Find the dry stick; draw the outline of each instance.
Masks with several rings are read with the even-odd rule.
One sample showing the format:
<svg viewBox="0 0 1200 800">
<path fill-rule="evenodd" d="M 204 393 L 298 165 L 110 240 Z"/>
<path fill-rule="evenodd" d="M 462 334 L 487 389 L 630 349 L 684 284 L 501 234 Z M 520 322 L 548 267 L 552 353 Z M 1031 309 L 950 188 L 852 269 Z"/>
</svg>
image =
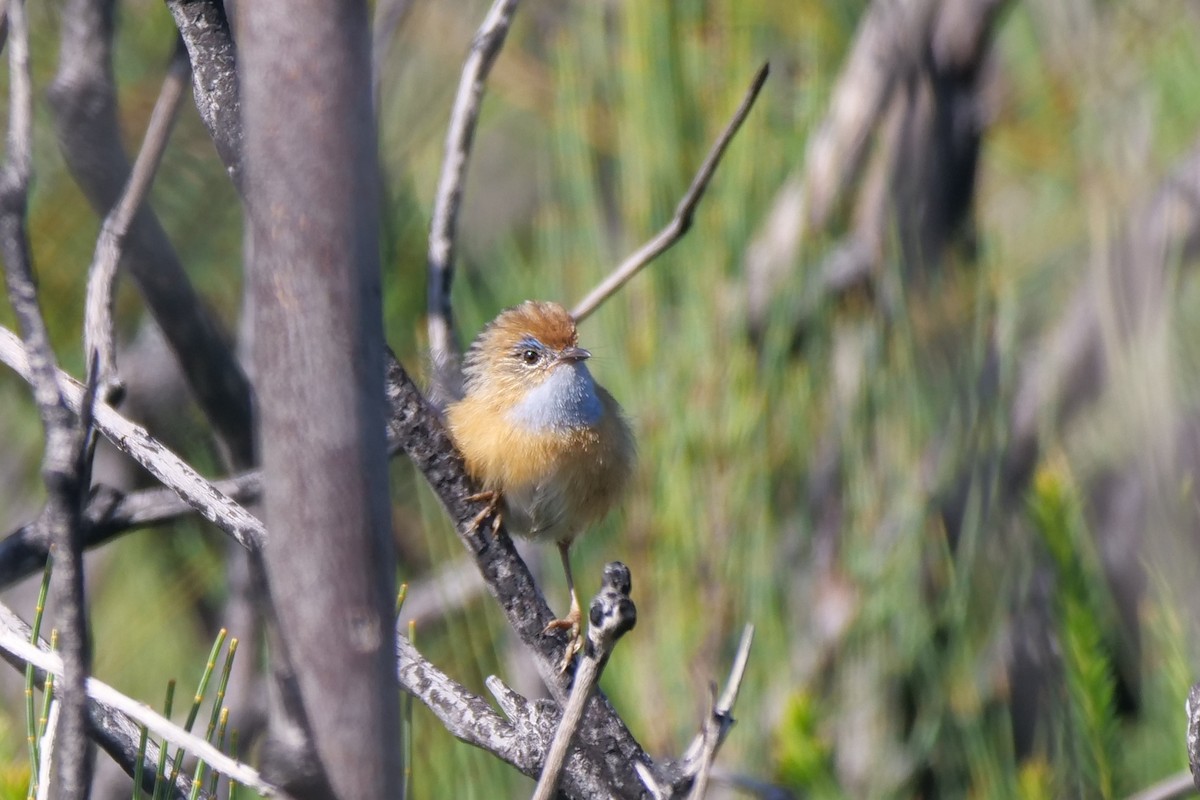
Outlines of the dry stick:
<svg viewBox="0 0 1200 800">
<path fill-rule="evenodd" d="M 59 624 L 66 673 L 60 686 L 61 728 L 57 733 L 60 757 L 56 766 L 58 792 L 66 798 L 85 795 L 92 773 L 92 752 L 87 743 L 87 706 L 84 691 L 90 659 L 83 585 L 80 533 L 83 484 L 81 480 L 84 435 L 77 431 L 56 379 L 56 360 L 37 298 L 26 226 L 29 185 L 32 171 L 32 88 L 30 74 L 28 28 L 23 0 L 9 0 L 8 9 L 10 72 L 10 107 L 6 161 L 0 181 L 0 251 L 5 262 L 8 292 L 28 350 L 29 381 L 43 422 L 45 440 L 42 473 L 48 497 L 40 522 L 49 532 L 60 553 L 53 581 L 59 605 Z"/>
<path fill-rule="evenodd" d="M 189 388 L 225 448 L 240 467 L 254 464 L 251 387 L 220 325 L 197 295 L 175 250 L 152 209 L 144 206 L 135 216 L 124 245 L 123 263 L 179 361 Z M 104 216 L 120 199 L 130 167 L 121 136 L 113 73 L 114 3 L 109 0 L 64 0 L 58 67 L 47 94 L 59 148 L 73 178 L 98 216 Z M 189 2 L 194 17 L 204 3 Z"/>
<path fill-rule="evenodd" d="M 84 512 L 83 548 L 89 549 L 105 543 L 128 531 L 171 522 L 194 513 L 195 509 L 183 500 L 170 488 L 159 487 L 124 493 L 111 487 L 101 485 L 94 487 Z M 31 522 L 17 528 L 0 541 L 0 590 L 6 589 L 18 581 L 41 570 L 45 564 L 50 543 L 36 523 Z M 253 471 L 214 481 L 213 486 L 239 504 L 245 505 L 257 501 L 261 493 L 260 472 Z"/>
<path fill-rule="evenodd" d="M 729 144 L 750 112 L 769 74 L 769 63 L 764 63 L 757 72 L 740 106 L 712 147 L 678 206 L 671 221 L 650 240 L 625 260 L 572 310 L 572 317 L 581 322 L 644 267 L 672 246 L 687 233 L 692 224 L 694 213 Z"/>
<path fill-rule="evenodd" d="M 108 405 L 97 403 L 95 407 L 96 428 L 118 448 L 130 456 L 203 516 L 248 549 L 258 551 L 266 542 L 266 531 L 261 521 L 199 474 L 189 465 L 140 426 L 126 419 Z M 19 339 L 7 329 L 0 327 L 0 360 L 12 368 L 27 382 L 32 379 L 29 359 Z M 65 373 L 58 372 L 58 385 L 70 410 L 79 413 L 85 390 Z"/>
<path fill-rule="evenodd" d="M 695 774 L 696 779 L 691 796 L 695 798 L 703 797 L 703 788 L 716 753 L 735 721 L 731 715 L 732 709 L 736 702 L 747 664 L 754 635 L 754 626 L 748 623 L 744 628 L 737 652 L 724 691 L 714 706 L 704 728 L 683 756 L 685 773 Z"/>
<path fill-rule="evenodd" d="M 130 776 L 134 773 L 138 757 L 141 726 L 128 716 L 105 703 L 89 701 L 89 734 Z M 0 603 L 0 629 L 26 642 L 31 642 L 32 629 L 6 606 Z M 155 765 L 159 750 L 155 741 L 149 741 L 142 756 L 143 764 L 148 766 L 143 775 L 149 780 L 142 785 L 147 792 L 152 789 Z M 182 775 L 172 790 L 177 800 L 186 800 L 190 794 L 191 780 Z M 24 675 L 27 662 L 0 648 L 0 658 Z M 35 670 L 35 679 L 41 688 L 53 690 L 52 683 L 44 671 Z M 52 644 L 39 637 L 38 648 L 45 652 L 53 649 Z"/>
<path fill-rule="evenodd" d="M 269 796 L 276 793 L 275 787 L 263 781 L 256 770 L 229 757 L 201 737 L 192 734 L 158 714 L 147 706 L 122 694 L 110 686 L 94 678 L 87 678 L 87 695 L 97 702 L 104 703 L 123 713 L 164 739 L 188 751 L 222 773 L 252 787 L 261 794 Z M 0 630 L 0 648 L 51 674 L 58 676 L 63 674 L 63 660 L 56 654 L 42 650 L 7 630 Z"/>
<path fill-rule="evenodd" d="M 56 738 L 56 731 L 60 714 L 61 704 L 51 700 L 50 711 L 46 719 L 45 732 L 41 740 L 40 750 L 41 758 L 38 767 L 39 782 L 36 796 L 37 800 L 48 800 L 51 783 L 49 778 Z"/>
<path fill-rule="evenodd" d="M 113 308 L 118 266 L 129 229 L 151 186 L 170 135 L 190 72 L 187 51 L 180 40 L 173 56 L 169 70 L 151 115 L 145 136 L 122 195 L 104 219 L 89 272 L 85 309 L 84 350 L 90 359 L 95 355 L 99 370 L 100 396 L 107 402 L 119 396 L 122 390 L 116 364 Z"/>
<path fill-rule="evenodd" d="M 486 79 L 504 43 L 518 0 L 495 0 L 474 39 L 462 72 L 451 116 L 430 228 L 428 256 L 428 325 L 429 347 L 433 371 L 430 393 L 436 405 L 461 396 L 460 346 L 454 323 L 451 300 L 457 220 L 461 206 L 468 160 L 482 102 Z"/>
<path fill-rule="evenodd" d="M 533 800 L 550 800 L 554 795 L 569 747 L 582 717 L 585 706 L 618 639 L 636 625 L 636 609 L 629 597 L 631 581 L 629 568 L 619 562 L 612 562 L 605 566 L 601 589 L 591 603 L 587 636 L 587 648 L 577 667 L 571 692 L 563 711 L 562 718 L 546 756 L 542 772 L 533 795 Z"/>
</svg>

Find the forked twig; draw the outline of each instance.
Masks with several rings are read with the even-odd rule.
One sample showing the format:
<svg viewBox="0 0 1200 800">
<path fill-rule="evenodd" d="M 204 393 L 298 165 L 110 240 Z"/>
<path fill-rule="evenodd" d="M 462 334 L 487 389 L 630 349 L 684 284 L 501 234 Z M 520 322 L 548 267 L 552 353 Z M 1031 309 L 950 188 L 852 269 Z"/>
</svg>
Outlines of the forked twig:
<svg viewBox="0 0 1200 800">
<path fill-rule="evenodd" d="M 671 221 L 650 240 L 627 258 L 579 303 L 572 309 L 572 316 L 578 321 L 582 321 L 643 268 L 673 245 L 687 233 L 691 226 L 694 213 L 729 144 L 740 128 L 754 104 L 769 74 L 769 63 L 764 63 L 757 72 L 742 102 L 732 118 L 714 144 L 679 204 Z"/>
<path fill-rule="evenodd" d="M 461 395 L 460 345 L 454 323 L 450 296 L 453 276 L 457 223 L 464 188 L 467 164 L 482 102 L 486 79 L 503 45 L 519 0 L 495 0 L 474 39 L 462 72 L 452 111 L 436 193 L 430 229 L 427 261 L 428 275 L 428 325 L 429 347 L 433 373 L 430 393 L 436 406 Z"/>
<path fill-rule="evenodd" d="M 102 225 L 89 271 L 85 308 L 84 351 L 92 358 L 94 352 L 98 365 L 100 390 L 98 395 L 107 402 L 115 401 L 123 390 L 117 373 L 113 308 L 118 266 L 129 229 L 149 190 L 165 149 L 191 70 L 186 48 L 179 39 L 165 80 L 152 112 L 143 142 L 120 198 L 107 214 Z"/>
<path fill-rule="evenodd" d="M 735 722 L 731 713 L 736 701 L 745 672 L 754 636 L 754 626 L 748 623 L 744 628 L 735 658 L 723 692 L 713 705 L 712 709 L 701 730 L 678 763 L 676 775 L 671 776 L 671 785 L 664 786 L 662 780 L 643 765 L 635 765 L 642 780 L 653 797 L 660 798 L 675 796 L 673 792 L 676 787 L 692 785 L 688 797 L 698 800 L 704 796 L 710 772 L 717 753 Z"/>
<path fill-rule="evenodd" d="M 532 800 L 549 800 L 555 793 L 561 771 L 571 743 L 582 717 L 585 706 L 618 639 L 636 625 L 636 609 L 629 597 L 631 578 L 628 567 L 619 562 L 612 562 L 605 567 L 601 590 L 593 600 L 590 607 L 586 649 L 579 661 L 570 694 L 554 737 L 545 757 L 542 770 Z"/>
</svg>

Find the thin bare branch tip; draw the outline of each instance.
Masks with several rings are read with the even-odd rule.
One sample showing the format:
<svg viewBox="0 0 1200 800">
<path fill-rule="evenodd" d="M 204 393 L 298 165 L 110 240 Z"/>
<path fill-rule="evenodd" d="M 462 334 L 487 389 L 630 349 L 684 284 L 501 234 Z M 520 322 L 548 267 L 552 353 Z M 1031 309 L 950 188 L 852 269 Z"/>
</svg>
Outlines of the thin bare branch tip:
<svg viewBox="0 0 1200 800">
<path fill-rule="evenodd" d="M 119 264 L 130 228 L 149 191 L 165 150 L 191 71 L 188 55 L 183 39 L 179 39 L 149 122 L 143 142 L 120 197 L 106 215 L 102 225 L 88 274 L 85 308 L 84 340 L 85 350 L 94 353 L 99 366 L 101 387 L 100 396 L 105 402 L 115 404 L 122 398 L 124 387 L 117 370 L 115 333 L 114 304 Z"/>
<path fill-rule="evenodd" d="M 519 0 L 495 0 L 474 37 L 460 77 L 448 128 L 430 228 L 427 259 L 428 279 L 428 335 L 432 369 L 431 394 L 434 404 L 440 406 L 461 395 L 460 343 L 454 321 L 451 297 L 458 219 L 474 135 L 477 125 L 487 78 L 503 46 Z"/>
<path fill-rule="evenodd" d="M 694 212 L 699 203 L 727 148 L 752 109 L 769 74 L 769 62 L 765 62 L 759 69 L 741 103 L 731 119 L 713 145 L 676 208 L 675 214 L 665 227 L 621 263 L 571 310 L 576 322 L 581 322 L 646 266 L 680 240 L 690 229 Z"/>
</svg>

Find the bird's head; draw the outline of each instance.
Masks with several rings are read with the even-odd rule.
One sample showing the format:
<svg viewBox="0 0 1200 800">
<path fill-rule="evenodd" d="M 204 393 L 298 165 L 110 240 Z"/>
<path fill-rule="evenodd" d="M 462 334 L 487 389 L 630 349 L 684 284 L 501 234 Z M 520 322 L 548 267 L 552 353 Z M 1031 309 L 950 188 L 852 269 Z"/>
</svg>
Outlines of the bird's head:
<svg viewBox="0 0 1200 800">
<path fill-rule="evenodd" d="M 502 408 L 510 408 L 526 421 L 537 427 L 595 421 L 588 418 L 599 414 L 594 384 L 585 364 L 591 353 L 579 347 L 575 321 L 564 307 L 554 302 L 527 301 L 501 313 L 480 333 L 466 355 L 464 371 L 466 393 Z"/>
</svg>

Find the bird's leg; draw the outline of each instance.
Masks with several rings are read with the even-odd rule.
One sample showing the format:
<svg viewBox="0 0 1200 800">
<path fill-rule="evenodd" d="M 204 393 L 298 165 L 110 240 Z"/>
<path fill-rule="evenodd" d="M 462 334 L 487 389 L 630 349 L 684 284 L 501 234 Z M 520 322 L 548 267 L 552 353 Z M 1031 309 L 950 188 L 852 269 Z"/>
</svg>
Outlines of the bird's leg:
<svg viewBox="0 0 1200 800">
<path fill-rule="evenodd" d="M 546 626 L 544 632 L 555 630 L 565 629 L 568 634 L 568 641 L 560 671 L 565 672 L 569 666 L 574 655 L 581 650 L 583 640 L 581 634 L 582 613 L 581 608 L 575 589 L 569 559 L 569 541 L 559 541 L 558 546 L 562 563 L 571 600 L 569 612 L 565 618 L 553 620 Z"/>
<path fill-rule="evenodd" d="M 487 505 L 472 520 L 470 524 L 470 531 L 477 531 L 484 520 L 492 516 L 492 535 L 497 536 L 500 527 L 502 518 L 501 511 L 502 496 L 499 492 L 489 490 L 470 495 L 466 500 L 474 502 L 487 500 Z"/>
</svg>

